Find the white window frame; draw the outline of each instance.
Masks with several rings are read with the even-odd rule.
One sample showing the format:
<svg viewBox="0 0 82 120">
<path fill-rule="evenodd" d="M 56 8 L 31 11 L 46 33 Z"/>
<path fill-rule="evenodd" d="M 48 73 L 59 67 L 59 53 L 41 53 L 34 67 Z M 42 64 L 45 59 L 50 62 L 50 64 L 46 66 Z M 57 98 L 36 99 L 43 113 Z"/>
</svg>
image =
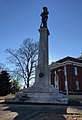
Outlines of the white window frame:
<svg viewBox="0 0 82 120">
<path fill-rule="evenodd" d="M 76 90 L 79 90 L 79 82 L 80 81 L 76 80 Z"/>
<path fill-rule="evenodd" d="M 74 71 L 75 75 L 78 75 L 78 72 L 77 67 L 74 67 Z"/>
</svg>

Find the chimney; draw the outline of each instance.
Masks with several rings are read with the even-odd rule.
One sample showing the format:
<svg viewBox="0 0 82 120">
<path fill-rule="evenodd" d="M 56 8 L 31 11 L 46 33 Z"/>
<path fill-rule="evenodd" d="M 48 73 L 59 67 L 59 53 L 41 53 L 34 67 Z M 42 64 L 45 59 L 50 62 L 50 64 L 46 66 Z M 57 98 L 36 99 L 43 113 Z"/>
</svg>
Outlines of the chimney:
<svg viewBox="0 0 82 120">
<path fill-rule="evenodd" d="M 82 53 L 81 51 L 81 56 L 77 58 L 80 60 L 82 60 Z"/>
</svg>

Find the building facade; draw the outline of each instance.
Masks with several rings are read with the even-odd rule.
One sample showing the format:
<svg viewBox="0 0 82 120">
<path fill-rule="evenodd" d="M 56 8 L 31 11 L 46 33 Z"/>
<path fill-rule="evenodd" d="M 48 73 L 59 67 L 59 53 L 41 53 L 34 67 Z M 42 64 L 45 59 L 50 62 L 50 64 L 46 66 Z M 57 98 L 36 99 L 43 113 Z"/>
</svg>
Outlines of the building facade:
<svg viewBox="0 0 82 120">
<path fill-rule="evenodd" d="M 51 84 L 61 92 L 66 92 L 67 94 L 72 93 L 81 93 L 82 91 L 82 61 L 81 57 L 79 58 L 66 57 L 64 58 L 59 60 L 55 62 L 52 62 L 50 66 L 51 74 Z"/>
</svg>

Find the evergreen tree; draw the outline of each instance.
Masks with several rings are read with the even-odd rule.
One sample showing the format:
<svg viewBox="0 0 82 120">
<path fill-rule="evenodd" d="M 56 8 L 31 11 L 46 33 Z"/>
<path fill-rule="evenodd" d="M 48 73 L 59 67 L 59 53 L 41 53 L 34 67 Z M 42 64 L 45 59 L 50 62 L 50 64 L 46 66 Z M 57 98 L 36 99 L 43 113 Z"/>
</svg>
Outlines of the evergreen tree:
<svg viewBox="0 0 82 120">
<path fill-rule="evenodd" d="M 14 92 L 18 92 L 20 90 L 20 86 L 18 80 L 13 80 L 11 83 L 12 87 L 11 88 L 11 93 L 14 94 L 16 93 Z"/>
<path fill-rule="evenodd" d="M 11 81 L 9 73 L 5 70 L 2 70 L 0 76 L 0 95 L 6 95 L 10 93 L 11 91 L 11 84 L 10 79 Z"/>
</svg>

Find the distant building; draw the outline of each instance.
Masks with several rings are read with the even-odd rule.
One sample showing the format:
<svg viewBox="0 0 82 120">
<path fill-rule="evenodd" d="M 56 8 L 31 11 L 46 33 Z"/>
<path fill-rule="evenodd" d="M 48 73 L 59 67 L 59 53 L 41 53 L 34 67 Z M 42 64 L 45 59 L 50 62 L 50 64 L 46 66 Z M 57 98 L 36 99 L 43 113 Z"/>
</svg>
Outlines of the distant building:
<svg viewBox="0 0 82 120">
<path fill-rule="evenodd" d="M 52 62 L 50 66 L 51 74 L 51 84 L 61 92 L 66 92 L 67 94 L 70 93 L 78 93 L 82 92 L 82 54 L 81 57 L 77 58 L 70 57 L 66 57 L 55 62 Z"/>
</svg>

